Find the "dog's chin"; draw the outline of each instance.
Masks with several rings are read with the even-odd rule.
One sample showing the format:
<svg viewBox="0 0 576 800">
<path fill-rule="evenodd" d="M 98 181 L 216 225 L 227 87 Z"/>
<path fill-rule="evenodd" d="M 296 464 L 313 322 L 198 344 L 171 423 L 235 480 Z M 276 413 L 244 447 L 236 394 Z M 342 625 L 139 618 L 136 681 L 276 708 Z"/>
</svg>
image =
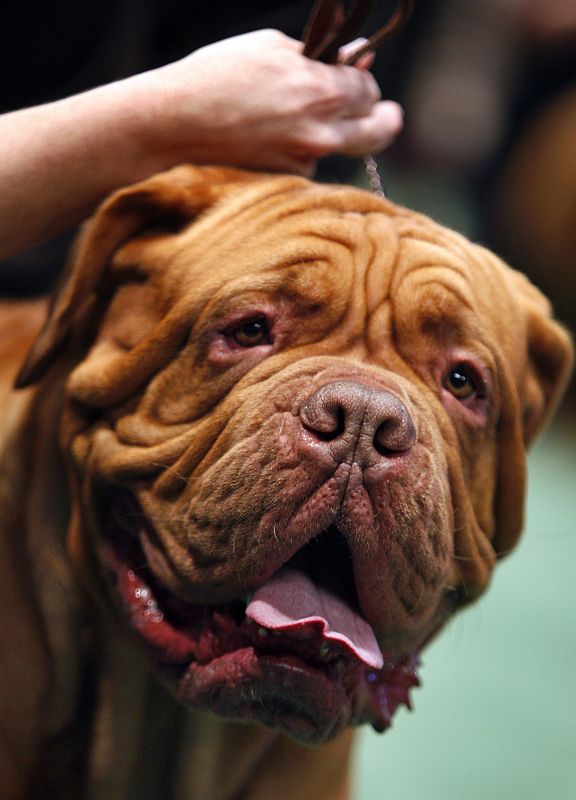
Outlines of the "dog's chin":
<svg viewBox="0 0 576 800">
<path fill-rule="evenodd" d="M 245 647 L 217 659 L 207 665 L 191 664 L 180 685 L 180 695 L 194 706 L 209 709 L 229 719 L 258 722 L 282 731 L 302 742 L 321 743 L 340 733 L 347 725 L 363 721 L 358 715 L 355 705 L 356 698 L 363 676 L 351 674 L 346 665 L 314 666 L 304 658 L 289 653 L 289 645 L 285 645 L 286 652 L 278 655 L 266 654 L 254 646 Z"/>
<path fill-rule="evenodd" d="M 417 656 L 413 652 L 393 657 L 383 654 L 382 663 L 377 664 L 342 637 L 326 634 L 316 619 L 312 624 L 284 629 L 267 629 L 250 609 L 251 597 L 247 596 L 222 605 L 202 605 L 186 602 L 167 589 L 146 565 L 138 534 L 143 518 L 140 511 L 128 515 L 123 510 L 121 530 L 114 529 L 119 516 L 112 502 L 112 514 L 107 514 L 106 532 L 100 550 L 116 603 L 153 661 L 157 671 L 181 700 L 196 709 L 209 710 L 227 719 L 261 723 L 306 743 L 320 743 L 335 737 L 347 726 L 369 723 L 379 732 L 388 728 L 396 709 L 403 704 L 410 707 L 409 690 L 419 683 L 416 674 Z M 125 510 L 126 496 L 118 499 Z M 136 521 L 131 532 L 127 519 Z"/>
</svg>

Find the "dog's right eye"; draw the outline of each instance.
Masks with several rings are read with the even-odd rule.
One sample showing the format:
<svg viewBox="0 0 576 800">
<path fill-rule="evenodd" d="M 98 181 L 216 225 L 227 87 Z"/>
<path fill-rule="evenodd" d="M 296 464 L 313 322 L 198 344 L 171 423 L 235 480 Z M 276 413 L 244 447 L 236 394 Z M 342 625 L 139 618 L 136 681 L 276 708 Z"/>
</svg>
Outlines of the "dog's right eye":
<svg viewBox="0 0 576 800">
<path fill-rule="evenodd" d="M 270 331 L 266 319 L 262 316 L 247 321 L 230 331 L 229 335 L 236 344 L 244 348 L 248 348 L 270 343 Z"/>
<path fill-rule="evenodd" d="M 459 365 L 448 372 L 445 378 L 445 386 L 450 393 L 459 400 L 464 400 L 475 395 L 476 391 L 475 381 L 473 376 L 470 371 L 464 365 Z"/>
<path fill-rule="evenodd" d="M 444 387 L 457 399 L 461 401 L 465 401 L 472 398 L 484 396 L 483 386 L 480 378 L 472 368 L 465 364 L 461 363 L 450 369 L 446 374 L 444 380 Z"/>
</svg>

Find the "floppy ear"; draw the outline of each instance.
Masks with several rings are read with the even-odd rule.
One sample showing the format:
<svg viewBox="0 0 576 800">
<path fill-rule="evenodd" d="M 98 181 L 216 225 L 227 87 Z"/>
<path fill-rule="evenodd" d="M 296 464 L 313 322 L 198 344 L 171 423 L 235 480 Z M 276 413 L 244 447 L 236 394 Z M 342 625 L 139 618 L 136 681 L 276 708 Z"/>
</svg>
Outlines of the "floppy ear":
<svg viewBox="0 0 576 800">
<path fill-rule="evenodd" d="M 499 445 L 498 488 L 495 507 L 496 529 L 492 545 L 500 558 L 513 550 L 523 528 L 525 471 L 525 449 L 541 431 L 550 418 L 566 387 L 573 362 L 573 350 L 570 336 L 564 328 L 552 319 L 552 311 L 549 301 L 520 273 L 510 270 L 508 274 L 512 284 L 513 295 L 519 302 L 524 320 L 525 349 L 523 373 L 519 380 L 512 377 L 512 372 L 503 371 L 501 376 L 505 384 L 504 394 L 506 398 L 499 427 Z M 523 357 L 519 348 L 518 359 Z"/>
<path fill-rule="evenodd" d="M 196 167 L 185 165 L 160 174 L 115 193 L 103 203 L 94 216 L 86 223 L 73 248 L 63 275 L 53 296 L 47 320 L 33 345 L 15 381 L 16 388 L 22 388 L 33 383 L 43 376 L 65 346 L 73 330 L 85 323 L 98 303 L 98 295 L 105 292 L 108 265 L 114 252 L 131 238 L 154 224 L 177 230 L 183 227 L 200 213 L 241 183 L 257 180 L 260 175 L 230 168 Z"/>
<path fill-rule="evenodd" d="M 527 356 L 527 366 L 520 398 L 522 410 L 522 421 L 524 441 L 526 445 L 531 444 L 544 427 L 554 411 L 567 385 L 573 365 L 573 347 L 571 338 L 566 330 L 552 318 L 552 310 L 549 302 L 529 281 L 525 276 L 519 273 L 514 273 L 518 293 L 521 292 L 526 316 Z"/>
</svg>

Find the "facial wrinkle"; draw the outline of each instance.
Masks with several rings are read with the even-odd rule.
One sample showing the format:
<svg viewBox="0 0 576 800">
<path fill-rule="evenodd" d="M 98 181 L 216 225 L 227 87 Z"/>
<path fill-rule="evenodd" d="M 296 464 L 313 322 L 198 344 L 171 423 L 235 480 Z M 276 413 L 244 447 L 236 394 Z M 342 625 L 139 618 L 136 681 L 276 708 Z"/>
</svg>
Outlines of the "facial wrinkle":
<svg viewBox="0 0 576 800">
<path fill-rule="evenodd" d="M 371 247 L 371 255 L 368 262 L 365 277 L 364 289 L 366 301 L 367 315 L 371 316 L 375 310 L 384 302 L 389 295 L 396 264 L 400 250 L 400 239 L 392 219 L 382 214 L 371 214 L 366 217 L 365 236 Z"/>
</svg>

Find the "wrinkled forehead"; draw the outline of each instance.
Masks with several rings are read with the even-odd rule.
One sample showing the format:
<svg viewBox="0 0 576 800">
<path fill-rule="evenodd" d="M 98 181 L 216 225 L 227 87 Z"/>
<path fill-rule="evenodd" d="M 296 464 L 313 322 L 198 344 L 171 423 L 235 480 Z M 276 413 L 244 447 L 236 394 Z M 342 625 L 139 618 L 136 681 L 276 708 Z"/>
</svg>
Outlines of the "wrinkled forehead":
<svg viewBox="0 0 576 800">
<path fill-rule="evenodd" d="M 317 291 L 337 289 L 347 291 L 364 282 L 367 274 L 377 265 L 380 281 L 391 274 L 398 246 L 398 234 L 391 217 L 386 213 L 355 208 L 353 203 L 335 205 L 327 201 L 312 203 L 304 192 L 302 197 L 270 198 L 268 202 L 246 202 L 243 206 L 222 204 L 192 226 L 180 236 L 173 254 L 172 269 L 181 281 L 193 290 L 204 282 L 215 286 L 235 282 L 240 286 L 246 285 L 278 287 L 295 290 L 300 283 L 308 293 L 313 283 Z"/>
<path fill-rule="evenodd" d="M 327 304 L 361 303 L 370 315 L 386 304 L 405 325 L 417 325 L 431 332 L 482 317 L 484 327 L 494 316 L 494 299 L 505 316 L 511 315 L 503 265 L 480 248 L 425 217 L 354 189 L 322 187 L 313 184 L 277 194 L 273 184 L 247 188 L 219 203 L 176 236 L 154 237 L 127 245 L 122 256 L 126 261 L 138 260 L 162 285 L 168 304 L 238 297 L 247 292 L 271 293 Z"/>
</svg>

